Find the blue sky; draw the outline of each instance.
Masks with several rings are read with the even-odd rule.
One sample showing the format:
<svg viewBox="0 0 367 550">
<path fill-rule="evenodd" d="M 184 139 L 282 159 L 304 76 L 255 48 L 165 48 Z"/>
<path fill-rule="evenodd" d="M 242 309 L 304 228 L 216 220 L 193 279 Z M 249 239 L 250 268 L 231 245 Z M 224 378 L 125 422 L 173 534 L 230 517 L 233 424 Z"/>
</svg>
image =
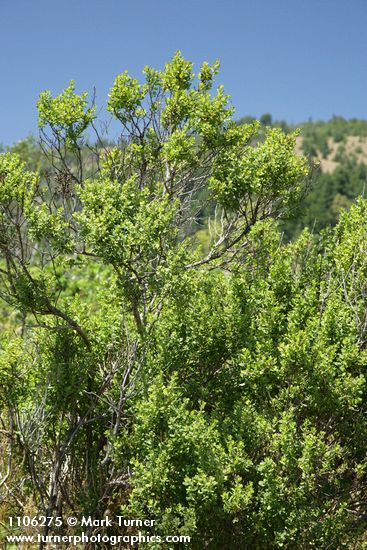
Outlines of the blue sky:
<svg viewBox="0 0 367 550">
<path fill-rule="evenodd" d="M 309 119 L 326 119 L 335 114 L 347 117 L 367 118 L 367 0 L 134 0 L 16 0 L 0 0 L 1 29 L 0 34 L 0 143 L 10 144 L 37 130 L 36 102 L 39 93 L 46 88 L 58 94 L 71 78 L 75 80 L 79 91 L 97 89 L 97 104 L 103 107 L 110 87 L 116 75 L 127 69 L 135 76 L 139 76 L 144 65 L 162 66 L 178 49 L 197 66 L 203 61 L 221 60 L 221 69 L 217 82 L 223 84 L 230 95 L 238 117 L 250 114 L 258 117 L 265 112 L 271 112 L 274 118 L 297 122 Z"/>
</svg>

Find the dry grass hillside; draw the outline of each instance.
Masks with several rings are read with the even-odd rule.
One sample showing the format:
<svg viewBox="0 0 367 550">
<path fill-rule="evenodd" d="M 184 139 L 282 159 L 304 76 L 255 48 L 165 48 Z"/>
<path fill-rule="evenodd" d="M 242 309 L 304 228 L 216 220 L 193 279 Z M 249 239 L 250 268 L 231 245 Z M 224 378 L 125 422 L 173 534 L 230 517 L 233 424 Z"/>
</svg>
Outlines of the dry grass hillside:
<svg viewBox="0 0 367 550">
<path fill-rule="evenodd" d="M 318 150 L 315 159 L 319 161 L 322 172 L 326 173 L 330 173 L 334 172 L 336 168 L 344 163 L 345 158 L 352 159 L 359 163 L 363 164 L 367 166 L 367 137 L 355 136 L 349 135 L 351 136 L 346 136 L 344 142 L 337 142 L 332 138 L 328 138 L 327 141 L 328 154 L 324 155 Z M 303 136 L 297 136 L 297 150 L 300 154 L 303 153 L 303 148 L 304 140 Z"/>
</svg>

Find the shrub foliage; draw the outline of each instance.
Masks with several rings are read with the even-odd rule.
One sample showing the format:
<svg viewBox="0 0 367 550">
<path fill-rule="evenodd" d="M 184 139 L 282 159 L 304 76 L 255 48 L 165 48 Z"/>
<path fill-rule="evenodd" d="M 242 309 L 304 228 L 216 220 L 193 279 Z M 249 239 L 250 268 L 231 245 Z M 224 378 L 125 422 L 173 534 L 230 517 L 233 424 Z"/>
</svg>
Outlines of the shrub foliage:
<svg viewBox="0 0 367 550">
<path fill-rule="evenodd" d="M 362 200 L 341 216 L 340 223 L 317 238 L 305 230 L 294 244 L 282 244 L 276 222 L 293 214 L 307 187 L 309 169 L 305 159 L 295 154 L 295 135 L 270 128 L 261 134 L 257 122 L 239 126 L 233 120 L 233 110 L 222 88 L 212 89 L 218 66 L 204 63 L 196 77 L 191 64 L 178 52 L 162 71 L 145 67 L 143 84 L 125 72 L 116 78 L 106 107 L 121 126 L 121 141 L 115 147 L 100 137 L 95 106 L 89 104 L 87 94 L 77 95 L 73 81 L 56 99 L 47 91 L 38 98 L 40 132 L 49 168 L 30 172 L 15 152 L 0 155 L 0 237 L 3 332 L 0 357 L 1 444 L 5 451 L 1 460 L 1 503 L 4 514 L 32 512 L 67 517 L 70 513 L 102 518 L 105 513 L 156 519 L 156 533 L 190 535 L 192 549 L 339 549 L 361 539 L 366 512 L 365 411 L 367 228 L 367 203 Z M 98 138 L 93 145 L 85 134 L 94 130 Z M 205 247 L 197 235 L 207 228 Z"/>
</svg>

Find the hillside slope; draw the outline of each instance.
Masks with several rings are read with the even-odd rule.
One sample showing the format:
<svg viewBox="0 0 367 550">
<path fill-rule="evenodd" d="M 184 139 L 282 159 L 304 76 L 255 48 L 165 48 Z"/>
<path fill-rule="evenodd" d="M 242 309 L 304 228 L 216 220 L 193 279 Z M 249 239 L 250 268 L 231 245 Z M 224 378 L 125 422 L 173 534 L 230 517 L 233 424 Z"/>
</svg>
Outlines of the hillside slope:
<svg viewBox="0 0 367 550">
<path fill-rule="evenodd" d="M 310 161 L 319 161 L 319 169 L 314 173 L 310 191 L 293 220 L 286 222 L 283 227 L 287 239 L 294 239 L 306 226 L 316 233 L 329 226 L 333 226 L 338 222 L 341 209 L 349 209 L 357 197 L 365 194 L 367 179 L 367 120 L 349 119 L 335 116 L 328 121 L 310 121 L 296 125 L 290 125 L 283 121 L 272 121 L 270 115 L 265 115 L 260 119 L 274 126 L 280 126 L 287 132 L 299 127 L 301 132 L 297 139 L 297 147 L 299 152 L 309 157 Z"/>
</svg>

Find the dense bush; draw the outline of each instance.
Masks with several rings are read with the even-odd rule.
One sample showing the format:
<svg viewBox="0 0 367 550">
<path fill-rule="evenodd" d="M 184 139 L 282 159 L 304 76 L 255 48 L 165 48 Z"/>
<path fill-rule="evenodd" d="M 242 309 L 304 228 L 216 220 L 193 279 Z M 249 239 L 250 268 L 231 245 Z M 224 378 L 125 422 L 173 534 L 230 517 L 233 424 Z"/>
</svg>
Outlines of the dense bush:
<svg viewBox="0 0 367 550">
<path fill-rule="evenodd" d="M 28 170 L 16 153 L 0 155 L 0 210 L 1 294 L 7 311 L 16 312 L 4 327 L 0 360 L 1 447 L 5 449 L 0 470 L 7 473 L 0 479 L 2 514 L 88 515 L 101 519 L 105 514 L 156 519 L 152 533 L 191 535 L 190 549 L 340 549 L 362 539 L 366 510 L 365 413 L 367 204 L 362 200 L 342 216 L 338 225 L 318 238 L 305 231 L 293 244 L 283 244 L 276 223 L 293 213 L 307 188 L 307 161 L 294 153 L 296 135 L 271 128 L 261 132 L 257 123 L 238 126 L 222 88 L 213 93 L 211 84 L 219 66 L 204 64 L 195 80 L 191 65 L 178 52 L 161 72 L 146 67 L 143 86 L 125 72 L 117 78 L 109 96 L 108 109 L 122 124 L 123 138 L 115 148 L 101 142 L 91 152 L 94 172 L 84 153 L 84 131 L 95 123 L 95 107 L 88 104 L 86 95 L 76 96 L 73 82 L 55 99 L 48 91 L 40 95 L 39 106 L 43 145 L 51 162 L 47 176 Z M 205 246 L 195 235 L 206 226 L 202 217 L 209 204 L 212 217 Z M 181 548 L 180 544 L 161 544 L 159 548 Z"/>
</svg>

